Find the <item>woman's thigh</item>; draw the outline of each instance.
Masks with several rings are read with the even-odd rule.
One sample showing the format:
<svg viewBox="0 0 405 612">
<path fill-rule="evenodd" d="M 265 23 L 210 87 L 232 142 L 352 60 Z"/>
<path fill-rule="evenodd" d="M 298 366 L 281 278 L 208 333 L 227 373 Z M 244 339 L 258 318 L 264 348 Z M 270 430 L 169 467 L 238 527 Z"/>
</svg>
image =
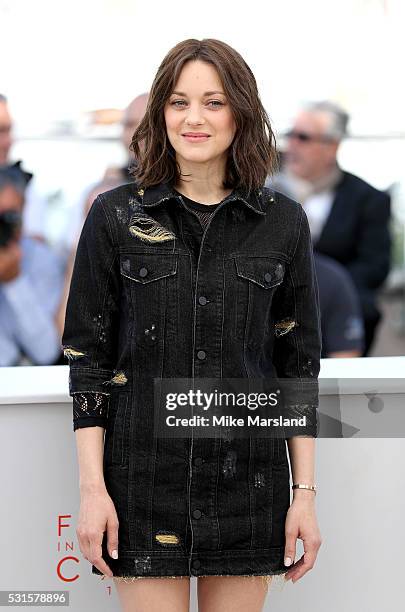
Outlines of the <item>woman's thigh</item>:
<svg viewBox="0 0 405 612">
<path fill-rule="evenodd" d="M 147 578 L 143 577 L 138 579 L 113 580 L 116 588 L 123 612 L 189 612 L 190 590 L 190 577 L 160 578 Z"/>
<path fill-rule="evenodd" d="M 261 612 L 263 607 L 268 590 L 268 582 L 265 577 L 259 576 L 208 576 L 204 577 L 198 577 L 198 583 L 197 587 L 199 607 L 199 612 Z"/>
</svg>

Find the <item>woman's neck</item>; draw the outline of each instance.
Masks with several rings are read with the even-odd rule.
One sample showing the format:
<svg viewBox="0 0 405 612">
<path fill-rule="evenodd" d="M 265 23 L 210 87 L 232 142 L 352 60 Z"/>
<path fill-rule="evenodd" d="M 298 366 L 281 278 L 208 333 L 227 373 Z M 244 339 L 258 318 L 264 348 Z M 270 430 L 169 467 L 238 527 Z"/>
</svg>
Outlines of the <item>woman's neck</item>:
<svg viewBox="0 0 405 612">
<path fill-rule="evenodd" d="M 181 178 L 174 186 L 177 191 L 192 200 L 203 203 L 210 204 L 218 203 L 231 193 L 233 189 L 224 189 L 223 184 L 225 173 L 225 161 L 221 160 L 222 163 L 218 163 L 200 164 L 192 163 L 188 160 L 178 159 L 182 174 L 185 178 Z"/>
<path fill-rule="evenodd" d="M 222 200 L 233 191 L 230 189 L 224 189 L 222 180 L 210 180 L 205 177 L 193 177 L 186 180 L 179 179 L 181 180 L 175 185 L 176 190 L 180 192 L 183 195 L 195 201 L 208 204 L 214 204 Z"/>
</svg>

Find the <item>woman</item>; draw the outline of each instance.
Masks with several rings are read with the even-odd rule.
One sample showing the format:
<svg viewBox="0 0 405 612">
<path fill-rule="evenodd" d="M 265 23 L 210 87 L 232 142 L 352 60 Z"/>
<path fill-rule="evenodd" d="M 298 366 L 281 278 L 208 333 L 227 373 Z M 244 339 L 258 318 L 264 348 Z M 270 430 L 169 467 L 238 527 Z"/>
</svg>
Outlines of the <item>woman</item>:
<svg viewBox="0 0 405 612">
<path fill-rule="evenodd" d="M 270 577 L 280 574 L 295 581 L 313 566 L 321 540 L 314 510 L 314 438 L 317 434 L 315 396 L 320 360 L 319 304 L 308 223 L 300 204 L 263 186 L 267 175 L 275 169 L 274 137 L 251 71 L 237 51 L 220 41 L 188 39 L 175 46 L 165 57 L 154 80 L 145 115 L 134 134 L 131 147 L 135 154 L 134 182 L 98 195 L 86 219 L 78 245 L 67 308 L 62 348 L 70 363 L 69 390 L 74 399 L 74 428 L 77 438 L 80 473 L 81 505 L 77 531 L 81 552 L 92 564 L 93 573 L 113 576 L 124 610 L 178 611 L 189 610 L 189 577 L 198 576 L 199 611 L 261 611 Z M 309 419 L 304 435 L 287 436 L 294 483 L 310 488 L 294 488 L 291 506 L 289 468 L 285 439 L 278 437 L 224 439 L 220 436 L 202 437 L 193 432 L 186 437 L 176 431 L 177 438 L 155 434 L 154 426 L 161 415 L 154 400 L 155 380 L 190 379 L 274 379 L 280 377 L 293 383 L 285 394 L 296 411 Z M 308 377 L 311 403 L 301 401 L 296 392 L 303 378 Z M 305 555 L 294 564 L 296 537 L 304 540 Z"/>
</svg>

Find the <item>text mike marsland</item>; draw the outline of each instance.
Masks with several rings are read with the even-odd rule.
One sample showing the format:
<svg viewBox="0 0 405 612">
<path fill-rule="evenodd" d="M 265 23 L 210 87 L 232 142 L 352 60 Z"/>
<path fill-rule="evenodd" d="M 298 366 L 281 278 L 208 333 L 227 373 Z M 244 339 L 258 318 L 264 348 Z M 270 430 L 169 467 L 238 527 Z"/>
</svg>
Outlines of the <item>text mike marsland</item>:
<svg viewBox="0 0 405 612">
<path fill-rule="evenodd" d="M 250 415 L 246 417 L 235 417 L 228 415 L 207 417 L 203 416 L 194 416 L 187 418 L 181 418 L 171 415 L 166 418 L 166 424 L 171 427 L 207 427 L 211 426 L 238 427 L 252 426 L 261 427 L 279 427 L 306 426 L 306 416 L 290 418 L 280 416 L 268 418 Z"/>
</svg>

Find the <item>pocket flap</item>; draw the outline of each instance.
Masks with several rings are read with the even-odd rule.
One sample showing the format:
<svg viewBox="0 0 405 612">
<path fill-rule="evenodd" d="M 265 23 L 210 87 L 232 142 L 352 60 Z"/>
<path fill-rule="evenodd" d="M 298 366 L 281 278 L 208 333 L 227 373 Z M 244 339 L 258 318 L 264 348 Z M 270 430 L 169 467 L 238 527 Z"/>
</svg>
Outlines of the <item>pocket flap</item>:
<svg viewBox="0 0 405 612">
<path fill-rule="evenodd" d="M 237 256 L 235 257 L 236 263 L 237 274 L 242 277 L 253 282 L 266 289 L 279 285 L 283 281 L 285 270 L 285 264 L 279 260 L 271 257 Z"/>
<path fill-rule="evenodd" d="M 169 276 L 176 274 L 177 270 L 177 254 L 151 254 L 139 253 L 135 254 L 122 254 L 120 257 L 120 270 L 121 274 L 137 282 L 144 284 Z"/>
</svg>

